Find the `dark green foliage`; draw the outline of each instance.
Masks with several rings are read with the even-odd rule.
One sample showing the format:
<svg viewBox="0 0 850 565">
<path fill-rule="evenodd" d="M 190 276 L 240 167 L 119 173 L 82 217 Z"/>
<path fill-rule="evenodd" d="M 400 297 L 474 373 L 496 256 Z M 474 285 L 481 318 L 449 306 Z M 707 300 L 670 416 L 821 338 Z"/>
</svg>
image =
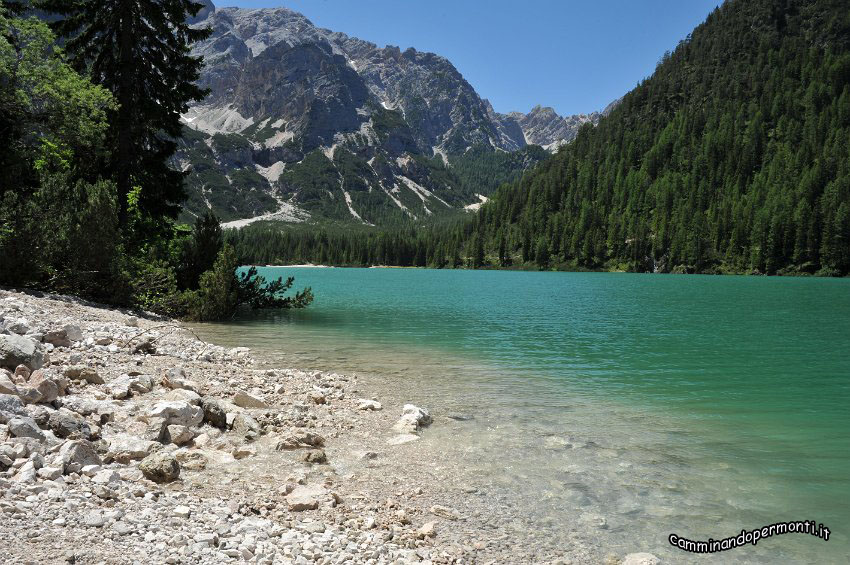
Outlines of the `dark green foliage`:
<svg viewBox="0 0 850 565">
<path fill-rule="evenodd" d="M 450 157 L 451 170 L 458 177 L 460 184 L 475 194 L 489 196 L 498 189 L 501 185 L 519 180 L 525 172 L 533 168 L 538 163 L 550 157 L 549 153 L 541 147 L 535 145 L 531 145 L 514 152 L 494 151 L 485 147 L 477 146 L 460 155 Z"/>
<path fill-rule="evenodd" d="M 62 17 L 53 24 L 61 36 L 67 39 L 66 47 L 76 68 L 87 72 L 95 83 L 101 85 L 114 94 L 118 107 L 110 113 L 107 143 L 110 150 L 101 166 L 116 182 L 118 189 L 119 218 L 122 226 L 127 225 L 130 194 L 134 187 L 140 187 L 137 204 L 141 212 L 154 218 L 176 218 L 184 194 L 183 173 L 170 167 L 168 161 L 177 148 L 176 140 L 181 134 L 180 114 L 187 112 L 189 102 L 202 100 L 206 93 L 194 85 L 203 61 L 190 55 L 190 43 L 208 37 L 210 30 L 190 28 L 186 20 L 187 14 L 194 16 L 204 5 L 188 0 L 40 0 L 36 6 Z"/>
<path fill-rule="evenodd" d="M 239 304 L 243 304 L 253 309 L 288 308 L 303 308 L 310 304 L 314 298 L 310 286 L 298 292 L 292 297 L 283 296 L 292 286 L 294 282 L 294 277 L 289 277 L 284 281 L 282 277 L 269 282 L 263 277 L 257 274 L 257 268 L 253 266 L 246 271 L 238 275 L 237 284 L 237 299 Z"/>
<path fill-rule="evenodd" d="M 487 241 L 486 248 L 495 254 L 505 237 L 508 254 L 545 267 L 548 260 L 573 267 L 694 272 L 756 271 L 770 274 L 800 272 L 848 273 L 847 204 L 850 199 L 850 92 L 847 57 L 850 15 L 845 3 L 833 0 L 755 1 L 731 0 L 719 8 L 672 53 L 664 57 L 653 76 L 633 90 L 597 128 L 584 127 L 571 145 L 520 181 L 499 191 L 475 225 L 475 232 Z"/>
<path fill-rule="evenodd" d="M 101 157 L 118 151 L 114 123 L 116 106 L 110 93 L 81 76 L 66 64 L 47 25 L 35 19 L 10 19 L 0 5 L 0 142 L 6 150 L 0 154 L 0 284 L 30 287 L 75 294 L 110 304 L 131 305 L 171 316 L 191 315 L 199 319 L 229 318 L 240 303 L 254 308 L 304 307 L 313 299 L 308 288 L 290 299 L 281 295 L 292 286 L 292 280 L 267 283 L 259 276 L 237 276 L 234 250 L 223 246 L 219 220 L 210 213 L 198 220 L 191 234 L 167 219 L 165 210 L 149 206 L 150 195 L 163 194 L 141 183 L 124 193 L 114 180 L 116 167 L 104 169 Z M 140 156 L 134 166 L 148 166 L 155 157 L 166 168 L 169 143 L 151 141 L 160 134 L 173 135 L 166 117 L 180 105 L 172 99 L 153 111 L 151 100 L 135 101 L 145 107 L 136 109 L 159 133 L 140 127 L 131 141 L 150 153 Z M 150 9 L 154 4 L 169 14 L 145 14 L 146 21 L 155 25 L 184 21 L 186 2 L 141 2 L 130 7 Z M 183 40 L 144 43 L 147 47 L 165 50 L 158 54 L 187 65 L 185 40 L 191 36 L 180 24 L 171 30 Z M 247 171 L 234 175 L 244 191 L 256 190 L 256 174 Z M 94 32 L 90 43 L 78 43 L 85 60 L 101 38 Z M 94 4 L 82 1 L 73 6 L 78 18 L 90 14 Z M 175 96 L 190 97 L 193 89 L 167 79 L 162 83 L 181 90 Z M 166 179 L 155 169 L 146 181 Z M 109 59 L 108 55 L 91 63 L 95 69 Z M 105 5 L 104 13 L 114 12 L 118 3 Z M 77 27 L 96 25 L 77 19 Z"/>
<path fill-rule="evenodd" d="M 269 283 L 262 277 L 257 275 L 256 268 L 250 268 L 247 272 L 237 275 L 236 270 L 239 264 L 236 253 L 230 245 L 224 245 L 218 255 L 212 269 L 204 273 L 200 279 L 199 289 L 188 298 L 188 318 L 198 321 L 219 320 L 232 318 L 238 311 L 239 306 L 243 305 L 252 309 L 277 308 L 304 308 L 314 299 L 311 290 L 307 288 L 299 292 L 293 297 L 284 297 L 283 294 L 291 288 L 294 280 L 291 276 L 285 282 L 280 278 Z"/>
<path fill-rule="evenodd" d="M 185 239 L 181 255 L 180 268 L 175 281 L 181 289 L 198 289 L 201 274 L 211 269 L 216 258 L 223 245 L 222 232 L 218 218 L 210 212 L 196 220 L 191 237 Z"/>
<path fill-rule="evenodd" d="M 177 318 L 185 316 L 189 307 L 189 302 L 193 295 L 189 293 L 179 291 L 175 271 L 172 264 L 164 260 L 155 260 L 151 261 L 141 261 L 136 267 L 132 282 L 133 297 L 132 302 L 135 307 L 162 315 Z"/>
<path fill-rule="evenodd" d="M 236 311 L 238 304 L 236 270 L 238 263 L 234 250 L 229 246 L 224 246 L 218 255 L 212 269 L 206 272 L 201 276 L 198 289 L 189 300 L 187 318 L 197 321 L 222 320 L 232 318 Z"/>
<path fill-rule="evenodd" d="M 53 36 L 45 24 L 35 19 L 9 19 L 0 8 L 0 145 L 4 148 L 0 156 L 0 285 L 37 286 L 61 292 L 71 292 L 102 301 L 124 302 L 128 299 L 124 262 L 118 229 L 114 185 L 107 181 L 87 179 L 96 176 L 90 160 L 103 152 L 106 112 L 114 106 L 110 95 L 73 71 L 53 44 Z"/>
</svg>

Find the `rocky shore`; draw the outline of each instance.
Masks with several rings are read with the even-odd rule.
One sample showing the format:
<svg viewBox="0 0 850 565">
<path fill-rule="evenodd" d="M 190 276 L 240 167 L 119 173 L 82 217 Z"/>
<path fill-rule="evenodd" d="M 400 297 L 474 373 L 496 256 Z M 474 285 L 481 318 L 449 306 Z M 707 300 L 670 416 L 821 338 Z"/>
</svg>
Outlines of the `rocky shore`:
<svg viewBox="0 0 850 565">
<path fill-rule="evenodd" d="M 227 349 L 204 342 L 177 322 L 91 305 L 70 297 L 33 295 L 0 290 L 0 540 L 0 561 L 7 563 L 216 563 L 238 561 L 261 563 L 491 563 L 534 561 L 533 552 L 522 557 L 505 534 L 468 523 L 467 516 L 499 510 L 467 501 L 422 478 L 430 472 L 421 461 L 407 476 L 366 473 L 394 451 L 416 463 L 413 449 L 434 419 L 426 408 L 410 404 L 389 406 L 360 392 L 355 377 L 325 372 L 257 368 L 248 348 Z M 651 565 L 659 561 L 647 553 L 606 561 Z M 550 562 L 593 562 L 593 553 L 568 559 L 544 558 Z"/>
</svg>

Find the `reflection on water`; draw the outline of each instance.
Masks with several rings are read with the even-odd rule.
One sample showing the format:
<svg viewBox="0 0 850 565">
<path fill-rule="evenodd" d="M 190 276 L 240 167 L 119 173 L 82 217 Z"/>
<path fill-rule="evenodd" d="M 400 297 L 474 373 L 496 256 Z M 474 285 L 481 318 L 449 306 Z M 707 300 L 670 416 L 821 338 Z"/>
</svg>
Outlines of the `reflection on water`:
<svg viewBox="0 0 850 565">
<path fill-rule="evenodd" d="M 551 543 L 570 543 L 576 532 L 601 546 L 603 554 L 645 550 L 677 563 L 686 557 L 666 544 L 670 532 L 693 539 L 717 539 L 781 520 L 818 520 L 835 532 L 829 543 L 810 536 L 790 534 L 722 554 L 723 561 L 821 563 L 847 555 L 848 492 L 848 336 L 850 332 L 850 285 L 845 281 L 692 277 L 372 270 L 298 270 L 295 282 L 312 285 L 319 301 L 308 310 L 265 315 L 231 324 L 201 326 L 198 331 L 216 343 L 249 346 L 269 364 L 354 373 L 382 399 L 419 402 L 430 407 L 439 420 L 416 449 L 463 474 L 463 480 L 489 490 L 500 508 L 526 527 L 546 532 Z M 451 413 L 474 417 L 462 422 L 441 418 Z"/>
</svg>

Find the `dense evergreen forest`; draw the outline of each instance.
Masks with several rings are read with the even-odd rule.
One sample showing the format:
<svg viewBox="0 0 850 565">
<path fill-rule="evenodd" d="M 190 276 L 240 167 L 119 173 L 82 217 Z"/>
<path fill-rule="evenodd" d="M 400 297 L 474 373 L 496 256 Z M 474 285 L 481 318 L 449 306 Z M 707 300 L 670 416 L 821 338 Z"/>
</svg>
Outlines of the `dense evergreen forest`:
<svg viewBox="0 0 850 565">
<path fill-rule="evenodd" d="M 4 0 L 0 1 L 0 177 L 0 285 L 41 289 L 78 295 L 103 302 L 147 309 L 168 315 L 217 320 L 232 316 L 240 305 L 255 307 L 300 307 L 313 299 L 309 289 L 284 298 L 293 281 L 265 281 L 253 271 L 238 275 L 235 251 L 224 243 L 217 218 L 200 217 L 192 230 L 175 222 L 185 195 L 184 174 L 169 165 L 183 129 L 180 116 L 191 102 L 203 99 L 207 93 L 195 86 L 203 61 L 190 55 L 190 44 L 208 36 L 210 30 L 190 28 L 186 16 L 195 16 L 204 5 L 188 0 Z"/>
<path fill-rule="evenodd" d="M 444 266 L 477 266 L 630 270 L 634 271 L 846 275 L 850 270 L 850 11 L 845 0 L 729 0 L 660 61 L 654 75 L 638 85 L 597 127 L 585 126 L 574 142 L 518 180 L 501 188 L 476 217 L 440 227 L 382 232 L 330 230 L 309 232 L 258 225 L 228 235 L 242 261 L 265 263 L 312 261 L 345 265 L 383 264 Z"/>
</svg>

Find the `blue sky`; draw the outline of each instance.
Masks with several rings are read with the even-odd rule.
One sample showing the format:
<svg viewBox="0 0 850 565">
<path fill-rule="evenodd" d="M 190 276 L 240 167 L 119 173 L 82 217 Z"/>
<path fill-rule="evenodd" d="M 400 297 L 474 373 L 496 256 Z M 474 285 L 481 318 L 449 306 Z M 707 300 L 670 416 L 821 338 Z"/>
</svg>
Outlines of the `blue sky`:
<svg viewBox="0 0 850 565">
<path fill-rule="evenodd" d="M 527 111 L 537 104 L 554 107 L 561 115 L 592 112 L 603 107 L 635 86 L 637 82 L 651 74 L 665 50 L 672 49 L 719 4 L 720 0 L 491 0 L 214 0 L 217 6 L 264 7 L 284 6 L 302 13 L 318 26 L 340 31 L 383 46 L 388 44 L 434 52 L 447 57 L 482 96 L 489 99 L 498 112 Z"/>
</svg>

